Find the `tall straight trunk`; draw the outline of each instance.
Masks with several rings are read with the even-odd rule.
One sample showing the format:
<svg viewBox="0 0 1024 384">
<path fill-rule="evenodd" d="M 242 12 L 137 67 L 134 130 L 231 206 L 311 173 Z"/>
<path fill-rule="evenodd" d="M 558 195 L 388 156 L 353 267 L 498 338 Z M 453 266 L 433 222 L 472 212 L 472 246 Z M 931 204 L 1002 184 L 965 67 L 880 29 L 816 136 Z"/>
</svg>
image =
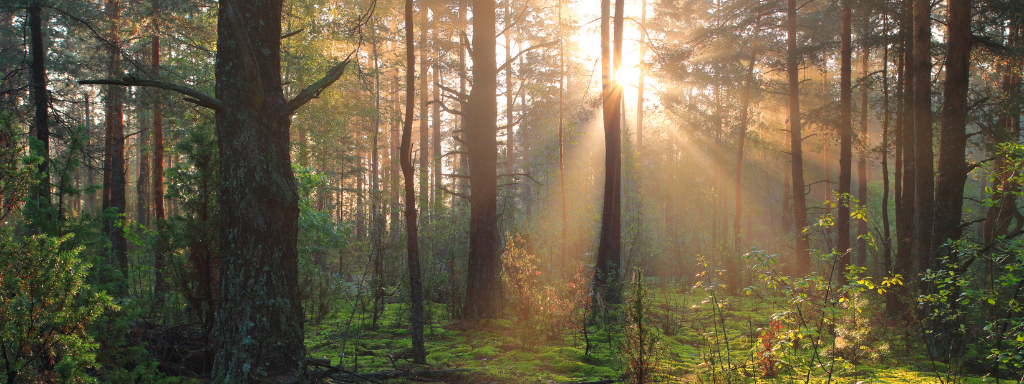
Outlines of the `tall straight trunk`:
<svg viewBox="0 0 1024 384">
<path fill-rule="evenodd" d="M 858 150 L 858 185 L 857 198 L 859 202 L 858 207 L 861 209 L 866 209 L 867 201 L 868 197 L 867 192 L 868 183 L 867 162 L 867 150 L 870 141 L 868 135 L 868 90 L 867 81 L 861 83 L 861 115 L 860 138 L 861 144 Z M 867 267 L 867 236 L 869 235 L 867 221 L 863 219 L 857 219 L 857 249 L 856 258 L 854 264 L 860 267 Z M 861 60 L 862 68 L 861 72 L 864 77 L 868 76 L 868 71 L 869 51 L 866 42 L 862 47 Z"/>
<path fill-rule="evenodd" d="M 468 100 L 464 100 L 460 98 L 460 110 L 463 114 L 457 116 L 458 121 L 457 126 L 457 137 L 461 140 L 457 141 L 460 154 L 458 158 L 456 175 L 467 175 L 469 171 L 469 158 L 468 149 L 465 144 L 467 137 L 467 122 Z M 468 77 L 467 68 L 467 43 L 460 36 L 458 73 L 460 86 L 459 90 L 461 95 L 467 95 L 467 81 Z M 468 1 L 460 1 L 458 13 L 459 15 L 458 28 L 460 28 L 461 36 L 466 36 L 467 32 L 467 10 L 466 5 Z M 456 178 L 459 192 L 465 194 L 469 186 L 466 178 Z M 453 203 L 459 201 L 458 199 L 453 199 Z"/>
<path fill-rule="evenodd" d="M 513 69 L 511 51 L 512 42 L 511 37 L 512 18 L 510 5 L 511 1 L 505 0 L 504 19 L 505 58 L 507 66 L 505 73 L 506 119 L 504 173 L 509 175 L 513 173 L 514 155 L 515 151 L 514 138 L 514 109 L 515 97 L 513 79 Z"/>
<path fill-rule="evenodd" d="M 385 219 L 383 203 L 381 168 L 380 138 L 382 106 L 381 99 L 381 71 L 378 50 L 379 43 L 375 28 L 371 32 L 371 44 L 374 73 L 374 102 L 375 106 L 372 138 L 371 171 L 370 189 L 371 193 L 371 222 L 370 226 L 372 269 L 372 294 L 374 302 L 373 327 L 376 328 L 379 311 L 385 292 L 383 253 L 383 238 L 385 230 Z"/>
<path fill-rule="evenodd" d="M 402 125 L 404 122 L 400 119 L 394 119 L 389 130 L 388 162 L 389 161 L 388 173 L 390 198 L 389 201 L 389 239 L 394 240 L 400 229 L 399 215 L 401 211 L 400 206 L 400 190 L 399 186 L 401 174 L 399 149 Z M 391 90 L 393 96 L 391 111 L 397 114 L 400 109 L 402 101 L 399 93 L 401 80 L 396 68 L 395 70 Z M 406 103 L 412 103 L 414 100 L 407 100 Z"/>
<path fill-rule="evenodd" d="M 799 104 L 799 66 L 796 40 L 797 28 L 797 11 L 796 0 L 787 0 L 787 64 L 789 103 L 789 123 L 793 205 L 793 217 L 795 237 L 795 275 L 806 275 L 810 270 L 810 255 L 808 251 L 809 245 L 808 237 L 803 231 L 809 224 L 807 219 L 806 198 L 804 191 L 805 186 L 803 169 L 801 119 Z"/>
<path fill-rule="evenodd" d="M 42 7 L 37 3 L 32 3 L 28 8 L 28 21 L 31 38 L 29 50 L 31 58 L 31 98 L 35 111 L 32 128 L 38 141 L 38 147 L 34 148 L 33 153 L 42 158 L 37 170 L 41 176 L 33 198 L 38 213 L 43 213 L 49 210 L 51 195 L 49 168 L 49 158 L 50 138 L 47 81 L 44 38 L 42 27 Z M 49 221 L 40 216 L 40 220 Z M 49 223 L 38 223 L 44 225 Z"/>
<path fill-rule="evenodd" d="M 564 100 L 565 78 L 566 76 L 564 58 L 565 60 L 565 51 L 564 42 L 559 41 L 559 80 L 558 103 L 558 155 L 559 177 L 559 185 L 561 216 L 561 226 L 559 266 L 564 273 L 567 262 L 567 230 L 568 226 L 567 219 L 564 156 Z M 558 24 L 561 28 L 563 22 L 562 17 L 562 0 L 558 0 Z"/>
<path fill-rule="evenodd" d="M 610 0 L 603 0 L 602 5 L 602 21 L 601 25 L 602 43 L 602 99 L 603 121 L 605 133 L 605 174 L 600 237 L 594 281 L 594 285 L 603 295 L 605 301 L 611 303 L 619 303 L 619 271 L 621 252 L 621 96 L 621 90 L 613 77 L 614 70 L 621 62 L 622 16 L 623 0 L 617 0 L 615 9 L 614 58 L 610 60 L 609 23 Z"/>
<path fill-rule="evenodd" d="M 496 86 L 497 81 L 495 0 L 473 0 L 473 49 L 471 54 L 473 62 L 473 85 L 466 111 L 466 135 L 470 180 L 470 243 L 465 310 L 465 316 L 472 318 L 495 318 L 498 314 L 498 304 L 500 300 L 500 261 L 497 226 L 497 130 L 496 119 L 497 115 Z"/>
<path fill-rule="evenodd" d="M 938 167 L 938 181 L 935 197 L 935 204 L 943 209 L 936 209 L 933 233 L 935 242 L 930 250 L 937 256 L 949 256 L 952 263 L 957 264 L 957 253 L 945 246 L 947 241 L 955 241 L 960 239 L 962 232 L 960 225 L 963 205 L 964 187 L 969 170 L 966 160 L 968 101 L 970 70 L 971 32 L 971 0 L 948 0 L 947 51 L 945 63 L 946 77 L 944 84 L 944 101 L 942 107 L 942 118 Z M 933 350 L 943 355 L 959 351 L 963 336 L 956 327 L 960 321 L 953 319 L 930 319 L 930 328 L 936 331 L 930 337 Z M 955 287 L 953 297 L 958 297 L 960 289 Z M 956 300 L 948 304 L 954 308 L 959 305 Z"/>
<path fill-rule="evenodd" d="M 915 166 L 916 170 L 915 187 L 916 191 L 915 216 L 916 227 L 915 246 L 919 272 L 932 267 L 932 246 L 934 214 L 934 184 L 932 116 L 931 107 L 931 2 L 924 0 L 916 0 L 913 9 L 913 17 L 914 59 L 913 63 L 914 79 L 915 151 L 916 155 Z"/>
<path fill-rule="evenodd" d="M 902 152 L 901 163 L 902 167 L 901 195 L 896 198 L 901 199 L 896 217 L 897 233 L 897 259 L 895 265 L 895 272 L 904 278 L 905 284 L 895 287 L 893 299 L 887 309 L 890 316 L 895 317 L 905 316 L 909 299 L 909 285 L 913 282 L 914 264 L 912 252 L 915 235 L 914 231 L 915 181 L 915 162 L 913 98 L 914 83 L 911 76 L 913 72 L 910 67 L 913 60 L 912 40 L 909 33 L 911 25 L 910 11 L 914 0 L 905 0 L 900 19 L 900 45 L 901 55 L 899 67 L 901 88 L 901 97 L 899 132 L 900 148 Z"/>
<path fill-rule="evenodd" d="M 933 249 L 938 250 L 938 255 L 956 256 L 943 246 L 949 240 L 958 240 L 961 236 L 960 220 L 962 214 L 964 187 L 969 169 L 966 161 L 968 98 L 970 71 L 971 27 L 971 0 L 948 0 L 947 35 L 947 52 L 945 62 L 946 79 L 944 83 L 944 101 L 942 107 L 942 121 L 939 152 L 937 186 L 935 196 L 935 205 L 943 208 L 935 211 L 934 236 Z"/>
<path fill-rule="evenodd" d="M 838 281 L 840 286 L 845 285 L 847 281 L 845 273 L 851 259 L 850 222 L 850 201 L 852 170 L 852 99 L 851 76 L 852 63 L 851 0 L 842 0 L 841 42 L 840 93 L 840 115 L 839 130 L 840 144 L 838 205 L 837 210 L 837 225 L 838 234 L 836 251 L 839 252 Z"/>
<path fill-rule="evenodd" d="M 644 106 L 644 97 L 646 66 L 645 59 L 647 47 L 646 21 L 647 13 L 647 0 L 641 0 L 640 40 L 639 41 L 639 76 L 637 84 L 638 91 L 636 114 L 636 154 L 642 154 L 643 148 Z M 636 176 L 638 186 L 641 190 L 643 186 L 643 169 L 641 162 L 644 156 L 638 156 L 638 163 L 640 166 Z"/>
<path fill-rule="evenodd" d="M 137 141 L 138 151 L 138 163 L 136 191 L 137 196 L 136 201 L 136 222 L 145 227 L 149 227 L 149 176 L 150 166 L 148 149 L 146 148 L 149 142 L 150 127 L 140 127 L 140 133 Z M 137 118 L 141 124 L 144 120 Z M 138 114 L 141 114 L 141 109 L 138 109 Z"/>
<path fill-rule="evenodd" d="M 153 111 L 153 145 L 152 196 L 154 220 L 156 221 L 157 241 L 154 251 L 154 284 L 155 306 L 160 307 L 163 302 L 163 296 L 165 292 L 163 273 L 166 253 L 169 247 L 167 243 L 164 204 L 163 176 L 164 152 L 163 132 L 162 93 L 158 90 L 154 90 Z M 160 68 L 160 38 L 158 21 L 154 19 L 154 31 L 152 39 L 151 56 L 152 74 L 154 78 L 159 78 Z M 160 1 L 156 1 L 154 9 L 158 9 Z"/>
<path fill-rule="evenodd" d="M 429 90 L 428 85 L 429 75 L 427 61 L 429 54 L 427 50 L 427 37 L 430 29 L 428 21 L 429 9 L 425 2 L 421 4 L 420 15 L 420 55 L 419 70 L 420 78 L 419 123 L 419 203 L 421 209 L 428 206 L 430 192 L 429 185 L 429 165 L 431 150 L 429 139 L 429 116 L 428 101 Z M 430 215 L 422 215 L 424 226 L 429 226 Z M 410 97 L 407 105 L 413 105 Z M 406 22 L 411 25 L 411 20 Z"/>
<path fill-rule="evenodd" d="M 733 222 L 733 245 L 734 251 L 738 254 L 742 252 L 742 240 L 740 224 L 742 219 L 743 206 L 742 197 L 742 174 L 746 135 L 747 133 L 749 121 L 749 111 L 750 95 L 754 80 L 754 69 L 757 58 L 757 53 L 756 48 L 759 29 L 755 27 L 753 39 L 751 45 L 751 54 L 746 72 L 745 85 L 741 98 L 741 102 L 739 136 L 737 142 L 737 157 L 735 170 L 734 183 L 735 186 L 734 195 L 735 214 Z"/>
<path fill-rule="evenodd" d="M 432 67 L 433 75 L 432 96 L 433 101 L 431 114 L 432 118 L 431 122 L 432 126 L 432 147 L 433 185 L 431 202 L 435 210 L 439 208 L 443 203 L 443 195 L 440 188 L 443 186 L 442 175 L 442 146 L 440 104 L 441 101 L 439 84 L 441 80 L 440 65 L 436 62 Z M 437 40 L 436 28 L 432 30 L 433 36 L 433 41 Z"/>
<path fill-rule="evenodd" d="M 400 160 L 404 180 L 405 202 L 405 214 L 407 234 L 407 265 L 410 282 L 410 318 L 413 361 L 416 364 L 426 364 L 423 330 L 424 322 L 424 314 L 422 285 L 420 275 L 420 265 L 416 201 L 415 180 L 412 158 L 412 127 L 414 115 L 415 95 L 415 67 L 416 59 L 413 34 L 413 0 L 405 0 L 406 56 L 406 96 L 405 117 L 402 134 Z M 426 104 L 421 102 L 421 132 L 425 132 Z M 425 150 L 426 145 L 424 135 L 421 133 L 421 150 Z M 421 161 L 420 167 L 421 173 L 426 171 L 425 161 Z M 425 19 L 427 11 L 425 7 L 421 9 L 422 15 L 421 20 Z M 421 64 L 422 78 L 426 79 L 425 66 Z M 424 89 L 421 99 L 425 100 L 426 92 L 425 81 L 423 81 Z M 426 179 L 421 176 L 421 185 Z M 426 35 L 426 31 L 421 31 L 422 36 Z M 425 44 L 425 37 L 420 41 Z"/>
<path fill-rule="evenodd" d="M 126 211 L 126 180 L 124 150 L 124 133 L 122 91 L 121 87 L 109 86 L 107 92 L 106 121 L 108 153 L 109 154 L 108 205 L 104 207 L 105 212 L 108 208 L 114 208 L 116 215 L 123 215 Z M 123 227 L 115 223 L 121 219 L 105 215 L 104 223 L 111 246 L 110 251 L 111 261 L 121 273 L 123 278 L 127 279 L 128 274 L 127 247 Z M 108 70 L 112 77 L 118 77 L 120 70 L 120 44 L 118 32 L 119 24 L 120 5 L 118 0 L 108 0 L 106 4 L 106 11 L 111 22 L 111 29 L 108 40 L 110 41 L 110 60 Z M 127 286 L 121 286 L 122 293 L 127 293 Z"/>
<path fill-rule="evenodd" d="M 880 274 L 883 278 L 889 277 L 892 268 L 891 261 L 892 252 L 891 245 L 891 237 L 889 211 L 890 186 L 889 169 L 889 127 L 890 119 L 888 63 L 889 55 L 888 25 L 886 16 L 886 24 L 884 30 L 883 55 L 882 61 L 883 121 L 883 127 L 881 149 L 881 161 L 883 181 L 883 193 L 881 204 L 883 229 L 882 252 L 883 250 Z M 890 295 L 886 293 L 887 301 Z"/>
</svg>

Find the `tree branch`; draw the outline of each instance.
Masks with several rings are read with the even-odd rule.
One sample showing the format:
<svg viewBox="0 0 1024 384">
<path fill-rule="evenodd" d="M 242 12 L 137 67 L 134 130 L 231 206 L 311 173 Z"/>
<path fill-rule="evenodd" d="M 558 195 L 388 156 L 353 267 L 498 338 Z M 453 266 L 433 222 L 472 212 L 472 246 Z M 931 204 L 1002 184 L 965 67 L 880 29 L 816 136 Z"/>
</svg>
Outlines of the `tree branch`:
<svg viewBox="0 0 1024 384">
<path fill-rule="evenodd" d="M 467 95 L 451 88 L 447 87 L 440 83 L 434 83 L 443 90 L 454 95 L 455 95 L 455 97 L 461 100 L 467 100 L 469 99 L 469 95 Z"/>
<path fill-rule="evenodd" d="M 443 191 L 451 195 L 462 198 L 468 200 L 470 199 L 470 196 L 460 193 L 453 191 L 452 191 L 445 186 L 443 185 L 439 185 L 438 187 Z"/>
<path fill-rule="evenodd" d="M 81 85 L 108 85 L 131 86 L 142 86 L 159 88 L 177 92 L 186 96 L 185 100 L 201 106 L 219 111 L 224 109 L 223 103 L 219 100 L 202 92 L 183 86 L 159 81 L 140 79 L 133 76 L 128 76 L 121 80 L 111 79 L 82 80 L 78 82 Z"/>
<path fill-rule="evenodd" d="M 330 69 L 324 77 L 305 88 L 294 98 L 286 103 L 286 110 L 289 115 L 293 114 L 298 109 L 313 99 L 318 97 L 322 91 L 338 80 L 342 75 L 349 61 L 347 58 Z"/>
<path fill-rule="evenodd" d="M 498 68 L 496 72 L 500 72 L 506 69 L 522 55 L 532 50 L 558 44 L 561 41 L 559 40 L 552 41 L 536 45 L 530 47 L 521 51 L 514 56 Z"/>
</svg>

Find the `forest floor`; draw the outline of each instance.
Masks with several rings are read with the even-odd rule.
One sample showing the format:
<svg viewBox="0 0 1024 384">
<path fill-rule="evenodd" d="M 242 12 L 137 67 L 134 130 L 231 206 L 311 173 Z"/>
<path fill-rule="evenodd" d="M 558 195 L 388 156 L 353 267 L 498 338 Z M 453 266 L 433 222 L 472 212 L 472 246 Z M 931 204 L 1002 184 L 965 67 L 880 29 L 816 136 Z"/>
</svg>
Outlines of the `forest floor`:
<svg viewBox="0 0 1024 384">
<path fill-rule="evenodd" d="M 996 382 L 994 378 L 963 376 L 952 378 L 942 374 L 950 370 L 947 364 L 926 357 L 920 345 L 921 335 L 913 329 L 887 320 L 877 312 L 881 305 L 869 299 L 849 301 L 860 308 L 844 307 L 832 312 L 823 311 L 802 320 L 804 324 L 819 324 L 819 328 L 770 321 L 795 316 L 787 301 L 755 294 L 711 297 L 707 291 L 686 292 L 666 287 L 655 289 L 649 316 L 660 330 L 662 351 L 658 365 L 658 382 L 742 382 L 935 383 L 957 382 L 968 383 Z M 308 353 L 315 358 L 327 359 L 351 373 L 366 372 L 463 369 L 473 372 L 457 381 L 470 382 L 530 383 L 608 382 L 622 379 L 624 370 L 621 325 L 614 325 L 602 315 L 593 317 L 585 335 L 582 328 L 536 321 L 539 325 L 517 320 L 450 321 L 441 304 L 430 304 L 426 331 L 427 367 L 412 367 L 406 304 L 388 304 L 374 326 L 370 311 L 350 308 L 334 312 L 317 324 L 306 325 Z M 783 341 L 788 328 L 803 329 L 803 348 Z M 972 358 L 984 362 L 984 356 Z"/>
</svg>

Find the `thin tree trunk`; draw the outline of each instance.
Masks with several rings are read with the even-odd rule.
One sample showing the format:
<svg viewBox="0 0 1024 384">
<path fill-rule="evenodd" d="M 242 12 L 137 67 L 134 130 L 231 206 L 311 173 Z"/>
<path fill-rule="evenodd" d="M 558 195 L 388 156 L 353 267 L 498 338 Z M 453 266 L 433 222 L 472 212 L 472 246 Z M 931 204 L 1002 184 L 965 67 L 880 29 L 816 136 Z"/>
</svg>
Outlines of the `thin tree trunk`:
<svg viewBox="0 0 1024 384">
<path fill-rule="evenodd" d="M 880 274 L 881 278 L 889 278 L 892 264 L 891 234 L 889 212 L 890 184 L 888 160 L 889 156 L 889 120 L 890 116 L 888 64 L 889 54 L 888 27 L 887 8 L 883 19 L 885 20 L 882 64 L 883 116 L 883 128 L 881 148 L 881 161 L 883 181 L 883 194 L 881 203 L 883 230 L 883 237 L 882 242 L 883 250 Z M 887 292 L 886 296 L 887 302 L 891 294 Z"/>
<path fill-rule="evenodd" d="M 788 9 L 787 14 L 787 65 L 789 92 L 789 111 L 790 143 L 793 204 L 795 240 L 795 271 L 797 275 L 806 275 L 810 270 L 810 258 L 808 237 L 803 231 L 809 224 L 807 219 L 806 204 L 804 191 L 805 187 L 803 169 L 801 119 L 799 104 L 799 66 L 796 40 L 797 28 L 797 11 L 796 0 L 787 0 Z"/>
<path fill-rule="evenodd" d="M 165 220 L 163 178 L 164 151 L 163 132 L 162 95 L 159 90 L 154 90 L 153 121 L 153 167 L 152 194 L 154 219 L 156 220 L 157 240 L 154 257 L 154 293 L 156 297 L 155 304 L 158 309 L 162 304 L 165 291 L 163 270 L 165 261 L 165 256 L 168 249 Z M 160 66 L 160 45 L 159 24 L 154 20 L 154 29 L 151 58 L 152 62 L 152 73 L 155 78 L 159 78 Z"/>
<path fill-rule="evenodd" d="M 840 139 L 839 180 L 837 219 L 838 240 L 836 250 L 839 254 L 838 285 L 846 285 L 846 270 L 850 263 L 851 253 L 850 229 L 850 201 L 852 170 L 852 103 L 851 73 L 852 65 L 851 0 L 842 0 L 841 43 L 840 92 L 840 110 L 839 135 Z"/>
<path fill-rule="evenodd" d="M 34 148 L 33 153 L 42 158 L 37 170 L 41 176 L 39 184 L 35 187 L 36 191 L 33 200 L 38 214 L 48 215 L 50 209 L 51 193 L 49 168 L 50 158 L 49 154 L 50 144 L 49 113 L 49 96 L 47 90 L 47 78 L 45 60 L 46 51 L 42 26 L 42 7 L 37 3 L 33 3 L 28 8 L 28 21 L 31 38 L 31 42 L 29 47 L 31 59 L 31 97 L 35 112 L 32 128 L 39 143 L 39 148 Z M 34 224 L 46 226 L 50 224 L 45 216 L 40 216 L 35 219 L 42 221 Z"/>
<path fill-rule="evenodd" d="M 900 19 L 900 47 L 901 53 L 900 64 L 901 100 L 899 132 L 902 154 L 902 182 L 896 186 L 902 194 L 896 198 L 901 199 L 897 213 L 897 249 L 896 272 L 904 278 L 905 284 L 895 287 L 893 300 L 887 309 L 891 317 L 905 316 L 909 298 L 909 285 L 912 284 L 914 271 L 912 249 L 915 234 L 913 216 L 915 200 L 915 162 L 913 98 L 914 83 L 910 66 L 913 61 L 912 39 L 910 37 L 911 21 L 910 12 L 914 0 L 905 0 Z"/>
<path fill-rule="evenodd" d="M 931 104 L 931 2 L 924 0 L 915 0 L 913 9 L 914 49 L 913 73 L 914 71 L 915 159 L 916 176 L 915 181 L 915 223 L 915 249 L 919 272 L 932 267 L 932 247 L 934 212 L 934 186 L 932 117 Z"/>
<path fill-rule="evenodd" d="M 733 246 L 735 253 L 740 254 L 742 251 L 742 236 L 740 227 L 742 218 L 743 207 L 742 196 L 742 174 L 746 134 L 748 129 L 749 119 L 749 113 L 750 95 L 754 80 L 754 69 L 757 58 L 757 37 L 759 32 L 759 28 L 755 27 L 753 39 L 751 43 L 751 54 L 748 65 L 746 74 L 745 85 L 742 95 L 741 102 L 739 136 L 737 142 L 737 156 L 734 180 L 735 189 L 734 194 L 735 214 L 733 222 Z"/>
<path fill-rule="evenodd" d="M 405 120 L 403 125 L 400 160 L 404 179 L 405 201 L 405 214 L 407 233 L 407 264 L 410 282 L 410 309 L 412 352 L 414 364 L 426 364 L 426 355 L 423 336 L 424 316 L 422 285 L 420 277 L 420 265 L 416 201 L 415 180 L 412 158 L 412 125 L 414 116 L 415 94 L 415 67 L 416 59 L 413 34 L 413 0 L 405 0 L 405 19 L 407 63 Z M 425 114 L 426 107 L 425 103 L 421 103 L 421 131 L 426 133 Z M 425 136 L 421 133 L 421 150 L 426 149 Z M 426 171 L 425 161 L 421 161 L 420 167 L 421 173 Z M 427 11 L 425 7 L 421 9 L 422 15 L 421 20 L 425 19 Z M 425 66 L 421 64 L 422 78 L 426 79 Z M 421 184 L 425 182 L 425 178 L 421 176 Z M 426 36 L 426 31 L 421 31 L 422 36 Z M 421 99 L 426 100 L 426 91 Z M 426 42 L 424 37 L 420 43 Z M 424 86 L 425 91 L 425 81 L 421 81 Z"/>
<path fill-rule="evenodd" d="M 868 196 L 867 192 L 868 186 L 867 151 L 870 142 L 868 134 L 868 83 L 862 80 L 861 89 L 861 115 L 860 138 L 861 144 L 858 150 L 858 190 L 857 195 L 859 209 L 866 209 Z M 859 218 L 857 221 L 857 252 L 854 264 L 860 267 L 867 268 L 867 248 L 868 224 L 865 219 Z M 861 60 L 862 58 L 862 76 L 867 78 L 869 71 L 868 63 L 869 59 L 869 51 L 866 42 L 862 47 Z"/>
<path fill-rule="evenodd" d="M 428 16 L 429 8 L 425 2 L 421 4 L 420 15 L 420 53 L 419 72 L 420 76 L 419 125 L 419 203 L 421 210 L 428 206 L 430 193 L 429 184 L 429 164 L 431 149 L 429 138 L 429 116 L 428 101 L 429 90 L 428 85 L 429 75 L 427 61 L 429 54 L 427 50 L 427 37 L 430 30 Z M 429 227 L 430 214 L 421 215 L 424 227 Z M 408 98 L 407 105 L 412 105 L 412 99 Z M 411 25 L 411 20 L 406 23 Z"/>
</svg>

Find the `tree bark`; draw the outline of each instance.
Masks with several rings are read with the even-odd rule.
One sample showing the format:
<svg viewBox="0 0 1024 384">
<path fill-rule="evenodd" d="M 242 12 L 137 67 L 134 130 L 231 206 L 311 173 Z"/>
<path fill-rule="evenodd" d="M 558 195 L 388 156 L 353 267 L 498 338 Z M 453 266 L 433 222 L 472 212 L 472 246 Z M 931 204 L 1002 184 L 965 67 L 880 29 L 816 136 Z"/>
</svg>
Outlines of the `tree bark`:
<svg viewBox="0 0 1024 384">
<path fill-rule="evenodd" d="M 50 130 L 49 125 L 49 96 L 47 90 L 47 78 L 45 62 L 45 56 L 46 52 L 42 27 L 42 7 L 37 3 L 32 3 L 28 8 L 28 21 L 31 39 L 30 47 L 31 65 L 31 97 L 35 112 L 32 128 L 38 141 L 38 147 L 34 148 L 33 153 L 42 158 L 37 170 L 41 176 L 39 184 L 35 187 L 36 192 L 33 200 L 38 213 L 43 214 L 50 210 L 51 192 L 49 169 Z M 39 220 L 50 221 L 39 216 Z M 48 223 L 36 223 L 44 225 Z"/>
<path fill-rule="evenodd" d="M 840 95 L 840 133 L 839 186 L 837 208 L 837 225 L 838 234 L 836 251 L 839 259 L 838 282 L 840 286 L 847 284 L 846 269 L 850 264 L 851 252 L 850 229 L 850 201 L 852 170 L 852 103 L 851 75 L 852 47 L 851 18 L 851 0 L 842 0 L 841 40 Z"/>
<path fill-rule="evenodd" d="M 964 184 L 969 170 L 966 161 L 968 98 L 970 71 L 971 31 L 971 0 L 948 0 L 947 35 L 947 52 L 945 62 L 946 79 L 944 83 L 944 101 L 942 107 L 942 127 L 940 142 L 937 185 L 935 197 L 935 205 L 942 208 L 935 211 L 934 233 L 935 237 L 934 249 L 938 250 L 937 256 L 955 256 L 944 246 L 948 240 L 958 240 L 961 236 L 960 224 L 963 205 Z"/>
<path fill-rule="evenodd" d="M 128 277 L 127 246 L 123 227 L 117 224 L 126 212 L 126 180 L 124 150 L 124 141 L 123 104 L 122 100 L 123 88 L 115 86 L 109 86 L 107 90 L 106 115 L 106 123 L 109 166 L 109 175 L 105 178 L 107 183 L 107 203 L 104 207 L 104 227 L 111 245 L 110 252 L 111 261 L 121 273 L 124 280 Z M 120 42 L 118 33 L 120 12 L 120 5 L 118 0 L 108 0 L 106 4 L 107 15 L 111 22 L 111 28 L 109 36 L 110 48 L 110 60 L 108 70 L 112 78 L 120 74 Z M 118 288 L 123 295 L 127 293 L 126 281 Z M 114 218 L 106 214 L 109 208 L 114 208 Z"/>
<path fill-rule="evenodd" d="M 896 217 L 897 235 L 897 248 L 896 273 L 903 277 L 905 284 L 895 287 L 893 299 L 887 309 L 890 316 L 896 317 L 905 316 L 909 298 L 909 286 L 913 280 L 914 262 L 912 253 L 914 237 L 915 175 L 915 162 L 913 96 L 914 85 L 911 66 L 913 59 L 912 40 L 910 35 L 911 23 L 910 11 L 914 0 L 905 0 L 900 20 L 900 47 L 901 55 L 899 67 L 901 88 L 901 105 L 899 109 L 900 118 L 899 127 L 902 173 L 901 183 L 896 186 L 901 192 L 899 207 Z"/>
<path fill-rule="evenodd" d="M 868 135 L 868 83 L 862 80 L 861 89 L 861 108 L 860 145 L 858 149 L 858 189 L 857 196 L 859 209 L 866 209 L 868 196 L 867 193 L 868 182 L 867 157 L 867 150 L 870 141 Z M 857 232 L 858 236 L 856 240 L 857 248 L 856 259 L 853 263 L 860 267 L 867 268 L 867 236 L 869 235 L 867 221 L 864 219 L 857 219 Z M 868 74 L 869 51 L 866 42 L 862 47 L 861 60 L 862 58 L 862 76 L 867 78 Z"/>
<path fill-rule="evenodd" d="M 605 134 L 605 175 L 600 237 L 594 281 L 595 287 L 602 294 L 605 301 L 609 303 L 618 303 L 620 299 L 619 273 L 621 246 L 621 107 L 621 91 L 613 74 L 621 62 L 621 52 L 623 0 L 616 0 L 615 13 L 614 64 L 609 62 L 609 22 L 610 0 L 603 0 L 602 5 L 602 105 Z"/>
<path fill-rule="evenodd" d="M 495 8 L 494 0 L 473 0 L 473 49 L 471 53 L 473 64 L 473 84 L 466 112 L 466 135 L 470 180 L 470 249 L 469 254 L 466 298 L 464 315 L 470 318 L 494 318 L 498 316 L 498 303 L 500 299 L 500 256 L 498 252 L 497 211 L 497 127 L 496 123 L 497 113 L 496 91 L 497 71 L 496 59 Z"/>
<path fill-rule="evenodd" d="M 422 209 L 428 206 L 430 189 L 429 184 L 429 164 L 431 149 L 429 138 L 429 120 L 428 97 L 429 92 L 428 83 L 429 75 L 427 61 L 429 55 L 427 51 L 427 37 L 430 29 L 428 19 L 429 8 L 424 1 L 420 9 L 420 55 L 419 72 L 420 76 L 419 129 L 419 205 Z M 429 226 L 429 215 L 422 215 L 424 227 Z M 410 97 L 408 103 L 412 106 Z M 412 24 L 409 20 L 406 24 Z"/>
<path fill-rule="evenodd" d="M 162 304 L 165 291 L 163 271 L 167 246 L 164 204 L 163 173 L 164 154 L 163 131 L 163 120 L 161 94 L 159 90 L 154 90 L 155 94 L 153 109 L 153 161 L 152 194 L 154 218 L 156 222 L 157 240 L 154 257 L 154 291 L 157 306 Z M 159 24 L 154 21 L 154 30 L 151 56 L 153 77 L 159 77 L 160 65 L 160 45 Z"/>
<path fill-rule="evenodd" d="M 422 286 L 420 272 L 420 257 L 419 253 L 415 182 L 412 160 L 412 125 L 414 116 L 415 94 L 415 69 L 416 58 L 414 45 L 413 0 L 405 0 L 405 19 L 407 64 L 405 117 L 403 126 L 400 159 L 404 180 L 405 202 L 405 214 L 407 233 L 407 265 L 410 282 L 410 317 L 413 364 L 426 364 L 426 355 L 423 336 L 424 314 Z M 425 116 L 426 106 L 424 101 L 421 105 L 421 151 L 426 148 L 425 138 L 422 132 L 426 132 Z M 426 171 L 425 161 L 421 161 L 420 166 L 421 173 Z M 422 15 L 421 20 L 425 19 L 427 11 L 425 7 L 421 9 Z M 427 179 L 421 175 L 421 187 Z M 421 99 L 426 100 L 425 86 Z M 422 36 L 426 35 L 426 31 L 421 31 Z M 423 78 L 426 79 L 426 73 L 422 73 Z M 424 37 L 420 43 L 426 42 Z M 421 69 L 425 70 L 425 66 L 421 65 Z"/>
<path fill-rule="evenodd" d="M 931 2 L 926 0 L 916 0 L 913 7 L 914 27 L 914 58 L 913 62 L 914 82 L 914 95 L 915 167 L 916 171 L 915 184 L 915 252 L 917 257 L 918 271 L 923 271 L 933 266 L 932 247 L 934 212 L 934 185 L 932 116 L 931 103 Z"/>
<path fill-rule="evenodd" d="M 735 214 L 733 222 L 733 247 L 736 254 L 742 254 L 742 236 L 740 227 L 742 218 L 743 207 L 742 194 L 742 172 L 746 137 L 749 121 L 749 113 L 750 95 L 754 80 L 754 69 L 757 58 L 757 37 L 759 32 L 759 28 L 755 27 L 753 39 L 751 43 L 751 54 L 746 72 L 745 85 L 742 93 L 741 100 L 739 135 L 737 141 L 737 156 L 734 180 L 735 189 L 734 194 Z"/>
<path fill-rule="evenodd" d="M 808 251 L 809 245 L 808 237 L 802 230 L 808 226 L 803 168 L 801 122 L 801 118 L 799 106 L 799 60 L 796 41 L 797 27 L 797 11 L 796 0 L 787 0 L 787 65 L 789 96 L 789 119 L 791 164 L 794 224 L 795 238 L 795 274 L 804 275 L 810 271 L 810 255 Z"/>
</svg>

